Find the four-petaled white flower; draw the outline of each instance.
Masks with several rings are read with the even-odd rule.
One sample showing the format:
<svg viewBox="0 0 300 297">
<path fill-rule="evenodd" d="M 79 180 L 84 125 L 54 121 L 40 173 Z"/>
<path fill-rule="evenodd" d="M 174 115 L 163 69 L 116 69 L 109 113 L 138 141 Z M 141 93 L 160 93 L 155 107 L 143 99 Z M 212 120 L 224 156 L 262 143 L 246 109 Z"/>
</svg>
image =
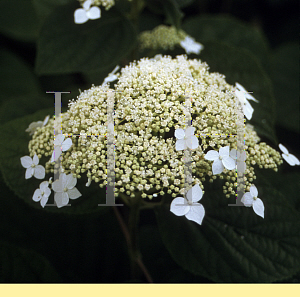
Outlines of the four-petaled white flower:
<svg viewBox="0 0 300 297">
<path fill-rule="evenodd" d="M 172 202 L 170 207 L 170 211 L 176 215 L 181 216 L 185 215 L 186 218 L 195 222 L 201 225 L 203 219 L 205 214 L 205 211 L 203 205 L 196 202 L 200 201 L 203 195 L 202 189 L 200 188 L 199 184 L 196 184 L 195 186 L 190 189 L 187 193 L 186 198 L 180 197 L 175 198 Z"/>
<path fill-rule="evenodd" d="M 81 193 L 75 187 L 77 180 L 72 174 L 66 175 L 65 173 L 61 173 L 63 174 L 60 174 L 59 179 L 53 182 L 52 187 L 53 191 L 55 191 L 54 199 L 58 207 L 59 208 L 64 206 L 68 204 L 70 198 L 71 199 L 76 199 L 80 197 Z"/>
<path fill-rule="evenodd" d="M 72 146 L 72 142 L 71 138 L 66 138 L 68 139 L 64 140 L 66 135 L 60 134 L 58 135 L 57 135 L 54 141 L 54 145 L 57 149 L 58 147 L 62 148 L 60 150 L 56 149 L 54 149 L 54 150 L 51 157 L 51 162 L 57 161 L 60 156 L 62 152 L 66 151 Z"/>
<path fill-rule="evenodd" d="M 257 197 L 258 195 L 258 191 L 255 185 L 252 185 L 250 188 L 250 192 L 246 192 L 243 196 L 241 200 L 241 202 L 243 202 L 246 207 L 250 207 L 252 206 L 255 213 L 263 218 L 264 218 L 264 205 L 261 199 Z"/>
<path fill-rule="evenodd" d="M 238 173 L 239 172 L 244 172 L 246 169 L 246 162 L 245 164 L 246 156 L 246 151 L 244 151 L 241 153 L 235 149 L 232 149 L 230 152 L 230 157 L 235 160 L 236 160 L 237 166 Z"/>
<path fill-rule="evenodd" d="M 181 47 L 185 49 L 186 53 L 188 54 L 192 53 L 199 54 L 202 49 L 203 49 L 203 45 L 195 41 L 195 39 L 189 36 L 186 36 L 186 38 L 180 42 Z"/>
<path fill-rule="evenodd" d="M 184 131 L 183 129 L 179 129 L 175 130 L 175 137 L 177 138 L 176 145 L 175 147 L 177 151 L 186 149 L 187 147 L 191 149 L 196 149 L 199 145 L 198 140 L 196 136 L 194 136 L 195 127 L 189 127 Z"/>
<path fill-rule="evenodd" d="M 247 92 L 243 86 L 238 83 L 236 83 L 236 87 L 237 89 L 235 92 L 236 95 L 242 105 L 244 114 L 249 121 L 252 117 L 252 115 L 254 110 L 248 100 L 252 100 L 256 102 L 260 102 L 259 101 L 255 99 L 252 95 Z"/>
<path fill-rule="evenodd" d="M 235 168 L 235 160 L 229 156 L 229 146 L 225 146 L 227 147 L 221 147 L 218 152 L 214 150 L 212 150 L 208 151 L 206 155 L 203 157 L 207 160 L 214 161 L 212 165 L 212 169 L 213 175 L 222 173 L 224 169 L 224 167 L 229 170 L 231 170 Z"/>
<path fill-rule="evenodd" d="M 100 8 L 96 6 L 92 7 L 91 6 L 93 2 L 92 0 L 86 0 L 83 4 L 83 8 L 76 9 L 74 13 L 74 22 L 77 24 L 82 24 L 86 22 L 90 19 L 90 20 L 94 20 L 100 18 L 101 16 L 101 12 Z"/>
<path fill-rule="evenodd" d="M 298 158 L 288 152 L 287 148 L 281 144 L 279 144 L 279 147 L 282 152 L 283 152 L 282 155 L 283 159 L 290 165 L 292 166 L 299 165 L 300 165 L 300 162 Z"/>
<path fill-rule="evenodd" d="M 49 115 L 47 115 L 44 120 L 42 123 L 42 121 L 32 122 L 29 126 L 25 131 L 25 132 L 29 132 L 29 135 L 33 135 L 35 131 L 38 127 L 41 127 L 46 125 L 49 119 Z"/>
<path fill-rule="evenodd" d="M 25 168 L 26 168 L 25 179 L 28 179 L 32 177 L 33 176 L 38 179 L 43 179 L 45 176 L 45 169 L 42 165 L 38 165 L 39 161 L 39 159 L 36 153 L 32 159 L 30 156 L 25 156 L 20 158 L 22 166 Z"/>
<path fill-rule="evenodd" d="M 118 79 L 118 76 L 114 74 L 120 69 L 118 68 L 120 68 L 118 64 L 110 74 L 109 72 L 109 75 L 105 78 L 103 83 L 102 86 L 103 86 L 108 83 L 111 82 L 112 82 Z"/>
<path fill-rule="evenodd" d="M 48 188 L 49 183 L 48 181 L 44 181 L 40 184 L 39 189 L 36 189 L 33 196 L 33 201 L 38 202 L 39 200 L 41 205 L 44 209 L 46 202 L 47 204 L 48 199 L 49 195 L 50 197 L 51 191 L 49 187 Z"/>
</svg>

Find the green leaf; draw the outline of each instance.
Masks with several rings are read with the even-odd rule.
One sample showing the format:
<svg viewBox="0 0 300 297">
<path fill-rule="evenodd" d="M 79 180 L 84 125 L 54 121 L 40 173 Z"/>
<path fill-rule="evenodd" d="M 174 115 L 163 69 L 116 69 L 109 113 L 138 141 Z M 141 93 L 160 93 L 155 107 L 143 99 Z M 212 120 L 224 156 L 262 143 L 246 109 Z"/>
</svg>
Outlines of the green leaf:
<svg viewBox="0 0 300 297">
<path fill-rule="evenodd" d="M 196 1 L 194 0 L 175 0 L 175 1 L 180 8 L 182 8 L 186 7 L 190 5 L 194 2 Z"/>
<path fill-rule="evenodd" d="M 181 20 L 184 15 L 180 9 L 180 7 L 176 0 L 146 0 L 146 3 L 149 9 L 153 12 L 159 14 L 164 14 L 166 17 L 166 23 L 176 27 L 178 29 L 180 29 L 181 24 Z"/>
<path fill-rule="evenodd" d="M 1 94 L 0 107 L 0 124 L 24 115 L 32 113 L 42 108 L 49 107 L 49 100 L 45 100 L 45 94 L 42 93 L 41 88 L 38 81 L 29 65 L 18 56 L 4 49 L 0 49 L 0 66 L 1 70 L 0 79 Z"/>
<path fill-rule="evenodd" d="M 0 241 L 0 283 L 53 283 L 62 282 L 60 277 L 51 264 L 45 257 L 32 250 L 21 248 L 10 243 L 2 241 Z"/>
<path fill-rule="evenodd" d="M 39 186 L 42 181 L 32 177 L 31 179 L 25 180 L 25 168 L 21 167 L 20 158 L 28 154 L 29 156 L 28 145 L 30 137 L 25 130 L 31 122 L 41 120 L 43 120 L 45 116 L 53 114 L 54 108 L 39 111 L 33 114 L 11 121 L 0 126 L 0 135 L 1 139 L 5 139 L 0 147 L 0 168 L 4 179 L 9 188 L 18 196 L 31 206 L 40 209 L 42 208 L 40 204 L 33 201 L 32 198 L 34 192 Z M 90 187 L 85 187 L 87 180 L 87 178 L 83 176 L 77 183 L 76 187 L 82 195 L 81 197 L 70 202 L 71 206 L 63 207 L 59 209 L 55 206 L 45 206 L 45 211 L 70 214 L 83 214 L 101 212 L 106 212 L 108 207 L 97 205 L 106 203 L 106 188 L 101 188 L 93 182 Z M 42 157 L 39 164 L 44 165 L 48 158 Z M 53 204 L 53 191 L 49 199 L 49 204 Z M 48 174 L 45 178 L 47 181 L 52 175 Z"/>
<path fill-rule="evenodd" d="M 36 40 L 39 30 L 39 25 L 36 13 L 32 4 L 30 0 L 13 0 L 15 1 L 7 0 L 1 0 L 1 10 L 2 12 L 0 20 L 0 31 L 4 34 L 12 38 L 22 41 L 32 42 Z"/>
<path fill-rule="evenodd" d="M 199 42 L 205 45 L 208 42 L 215 41 L 219 41 L 231 46 L 240 47 L 248 50 L 258 58 L 264 67 L 268 70 L 269 56 L 269 50 L 266 38 L 261 31 L 241 21 L 229 16 L 213 16 L 208 15 L 204 16 L 200 16 L 188 18 L 183 24 L 182 27 L 185 31 Z"/>
<path fill-rule="evenodd" d="M 275 50 L 271 57 L 271 68 L 270 75 L 272 79 L 274 87 L 276 101 L 277 103 L 277 112 L 276 123 L 279 125 L 298 133 L 300 132 L 300 114 L 299 91 L 299 45 L 295 43 L 291 43 L 289 44 L 284 44 Z"/>
<path fill-rule="evenodd" d="M 255 129 L 260 136 L 265 137 L 275 143 L 276 143 L 276 137 L 274 131 L 275 109 L 275 103 L 272 86 L 270 79 L 263 69 L 256 57 L 247 50 L 240 48 L 232 47 L 220 42 L 208 42 L 204 44 L 204 49 L 201 53 L 201 60 L 208 63 L 211 72 L 218 72 L 225 75 L 227 82 L 233 85 L 237 82 L 244 86 L 247 91 L 252 91 L 254 96 L 259 102 L 250 101 L 254 111 L 250 123 L 253 124 Z"/>
<path fill-rule="evenodd" d="M 45 22 L 38 40 L 36 66 L 36 70 L 38 74 L 57 74 L 77 72 L 84 72 L 100 70 L 109 67 L 114 67 L 134 47 L 136 40 L 136 33 L 130 21 L 126 18 L 116 9 L 112 8 L 108 11 L 103 11 L 100 19 L 94 20 L 90 20 L 86 23 L 82 24 L 75 24 L 73 15 L 78 3 L 72 3 L 69 5 L 61 6 L 55 10 Z"/>
<path fill-rule="evenodd" d="M 170 205 L 156 209 L 157 219 L 161 235 L 164 243 L 171 255 L 178 264 L 192 273 L 206 277 L 216 282 L 235 283 L 267 283 L 277 281 L 291 276 L 300 270 L 300 223 L 299 212 L 292 207 L 280 192 L 269 186 L 259 186 L 258 192 L 265 205 L 265 220 L 256 215 L 251 207 L 228 207 L 229 200 L 224 197 L 221 188 L 207 188 L 201 202 L 205 208 L 205 216 L 201 226 L 183 217 L 179 217 L 170 212 Z"/>
</svg>

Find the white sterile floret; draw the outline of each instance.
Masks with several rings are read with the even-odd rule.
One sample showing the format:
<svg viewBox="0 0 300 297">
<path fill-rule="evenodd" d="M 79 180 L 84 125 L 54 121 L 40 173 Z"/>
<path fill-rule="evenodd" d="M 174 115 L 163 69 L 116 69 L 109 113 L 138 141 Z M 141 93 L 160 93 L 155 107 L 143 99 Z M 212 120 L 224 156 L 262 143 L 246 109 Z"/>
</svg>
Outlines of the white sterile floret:
<svg viewBox="0 0 300 297">
<path fill-rule="evenodd" d="M 176 149 L 177 151 L 186 149 L 187 147 L 191 149 L 196 149 L 199 145 L 199 143 L 197 137 L 194 135 L 195 127 L 188 127 L 185 131 L 182 129 L 176 129 L 175 132 L 175 137 L 177 138 L 176 145 Z"/>
<path fill-rule="evenodd" d="M 28 179 L 32 177 L 33 176 L 38 179 L 43 179 L 45 176 L 45 169 L 42 165 L 38 165 L 39 161 L 39 159 L 36 153 L 32 159 L 30 156 L 25 156 L 20 158 L 22 166 L 27 169 L 26 170 L 25 175 L 25 179 Z"/>
<path fill-rule="evenodd" d="M 245 193 L 242 198 L 241 200 L 247 208 L 252 206 L 255 213 L 263 218 L 264 218 L 264 205 L 261 199 L 257 197 L 258 195 L 258 191 L 255 185 L 252 185 L 250 188 L 250 192 Z"/>
<path fill-rule="evenodd" d="M 55 194 L 54 198 L 56 203 L 58 207 L 59 208 L 68 204 L 70 198 L 71 199 L 76 199 L 80 197 L 81 193 L 75 187 L 77 180 L 72 174 L 66 175 L 65 173 L 61 173 L 63 174 L 60 174 L 59 179 L 54 182 L 53 181 L 52 188 L 55 192 Z"/>
<path fill-rule="evenodd" d="M 203 49 L 203 45 L 195 41 L 195 39 L 189 36 L 186 36 L 185 39 L 180 42 L 180 44 L 185 50 L 187 54 L 193 53 L 198 54 L 199 54 L 202 49 Z"/>
<path fill-rule="evenodd" d="M 56 151 L 58 151 L 58 154 L 55 154 L 55 153 L 55 149 L 53 152 L 51 158 L 51 162 L 57 161 L 60 156 L 62 152 L 66 151 L 72 146 L 72 142 L 71 138 L 66 138 L 68 139 L 64 140 L 65 139 L 65 135 L 61 134 L 58 134 L 54 141 L 54 146 L 57 147 L 61 147 L 61 150 L 57 150 Z"/>
<path fill-rule="evenodd" d="M 29 126 L 25 131 L 25 132 L 29 132 L 29 135 L 33 135 L 36 129 L 39 127 L 45 126 L 48 122 L 49 118 L 49 115 L 47 115 L 44 120 L 42 123 L 42 121 L 32 122 Z"/>
<path fill-rule="evenodd" d="M 256 102 L 260 102 L 259 101 L 255 99 L 252 95 L 247 92 L 243 86 L 238 83 L 236 83 L 236 87 L 237 89 L 235 92 L 235 93 L 242 105 L 244 114 L 248 120 L 251 120 L 254 109 L 248 101 L 248 100 L 252 100 Z"/>
<path fill-rule="evenodd" d="M 190 189 L 187 193 L 186 198 L 180 197 L 175 198 L 172 202 L 170 207 L 170 211 L 176 215 L 181 216 L 185 215 L 186 218 L 195 222 L 201 225 L 203 219 L 205 214 L 205 210 L 202 204 L 196 202 L 200 201 L 203 195 L 202 189 L 200 188 L 199 184 L 196 184 L 195 186 Z"/>
<path fill-rule="evenodd" d="M 91 6 L 93 2 L 94 1 L 88 0 L 83 3 L 83 8 L 79 8 L 75 10 L 74 15 L 74 22 L 77 24 L 82 24 L 86 22 L 90 19 L 90 20 L 94 20 L 100 18 L 101 16 L 101 12 L 100 8 L 95 6 L 93 7 L 91 7 Z"/>
<path fill-rule="evenodd" d="M 105 78 L 103 83 L 102 86 L 103 86 L 108 83 L 111 82 L 112 82 L 118 79 L 118 76 L 114 74 L 120 69 L 118 68 L 120 68 L 118 64 L 110 74 L 109 72 L 109 75 Z"/>
<path fill-rule="evenodd" d="M 281 144 L 279 144 L 279 147 L 282 152 L 283 152 L 282 155 L 283 159 L 290 165 L 292 166 L 299 165 L 300 165 L 300 163 L 299 159 L 292 154 L 289 153 L 286 147 Z"/>
<path fill-rule="evenodd" d="M 88 180 L 86 184 L 85 183 L 86 187 L 89 187 L 91 183 L 92 179 L 89 177 L 88 176 Z"/>
<path fill-rule="evenodd" d="M 225 146 L 227 147 L 221 147 L 218 152 L 214 150 L 212 150 L 208 151 L 206 155 L 203 157 L 207 160 L 214 161 L 212 165 L 212 169 L 213 175 L 222 173 L 224 169 L 224 167 L 229 170 L 231 170 L 235 169 L 235 161 L 229 154 L 229 146 Z"/>
<path fill-rule="evenodd" d="M 40 184 L 39 188 L 35 190 L 33 197 L 33 201 L 37 202 L 40 201 L 41 206 L 44 208 L 48 200 L 49 195 L 50 197 L 51 191 L 49 187 L 48 188 L 49 183 L 48 181 L 44 181 Z"/>
</svg>

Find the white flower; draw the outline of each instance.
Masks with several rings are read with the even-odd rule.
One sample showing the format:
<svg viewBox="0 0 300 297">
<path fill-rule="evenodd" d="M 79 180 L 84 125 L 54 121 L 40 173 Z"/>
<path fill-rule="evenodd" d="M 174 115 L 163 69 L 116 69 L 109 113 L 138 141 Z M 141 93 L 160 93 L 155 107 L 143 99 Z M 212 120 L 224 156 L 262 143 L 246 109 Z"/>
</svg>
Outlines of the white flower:
<svg viewBox="0 0 300 297">
<path fill-rule="evenodd" d="M 279 147 L 282 152 L 283 152 L 282 156 L 287 163 L 292 166 L 299 165 L 300 165 L 300 162 L 297 157 L 296 157 L 288 152 L 287 148 L 281 144 L 279 144 Z"/>
<path fill-rule="evenodd" d="M 214 150 L 211 150 L 207 152 L 207 154 L 203 157 L 207 160 L 214 161 L 212 165 L 212 170 L 214 175 L 222 173 L 224 169 L 224 167 L 229 170 L 231 170 L 235 168 L 235 161 L 229 155 L 229 146 L 225 146 L 227 147 L 221 147 L 218 152 Z"/>
<path fill-rule="evenodd" d="M 183 129 L 179 129 L 175 130 L 175 137 L 177 138 L 176 145 L 176 150 L 183 150 L 187 148 L 187 147 L 191 149 L 196 149 L 199 145 L 198 140 L 196 136 L 194 136 L 195 127 L 189 127 L 184 131 Z"/>
<path fill-rule="evenodd" d="M 72 142 L 71 138 L 68 138 L 65 140 L 64 141 L 65 137 L 63 134 L 58 134 L 54 141 L 54 146 L 57 147 L 61 147 L 61 150 L 57 151 L 59 152 L 56 156 L 55 151 L 55 150 L 53 151 L 51 159 L 51 162 L 57 161 L 60 156 L 62 152 L 66 151 L 72 146 Z"/>
<path fill-rule="evenodd" d="M 170 207 L 170 211 L 176 215 L 181 216 L 185 215 L 186 218 L 195 222 L 201 225 L 203 219 L 205 214 L 205 211 L 203 205 L 196 202 L 200 201 L 203 195 L 202 189 L 200 188 L 199 184 L 196 184 L 195 186 L 190 189 L 187 193 L 187 198 L 186 199 L 182 197 L 178 197 L 173 200 Z"/>
<path fill-rule="evenodd" d="M 186 38 L 180 42 L 180 44 L 185 50 L 187 54 L 193 53 L 198 54 L 199 54 L 202 49 L 203 49 L 203 45 L 195 41 L 195 39 L 189 36 L 186 36 Z"/>
<path fill-rule="evenodd" d="M 33 196 L 33 201 L 37 202 L 40 201 L 41 207 L 42 205 L 43 209 L 48 200 L 49 195 L 50 197 L 51 192 L 50 188 L 47 186 L 49 185 L 48 181 L 44 181 L 40 184 L 39 189 L 36 189 Z"/>
<path fill-rule="evenodd" d="M 90 19 L 90 20 L 94 20 L 100 18 L 101 16 L 101 11 L 99 7 L 90 7 L 92 4 L 92 0 L 88 0 L 83 3 L 83 8 L 76 9 L 74 13 L 74 22 L 77 24 L 82 24 L 86 22 Z"/>
<path fill-rule="evenodd" d="M 35 131 L 38 127 L 41 127 L 46 125 L 49 119 L 49 115 L 47 115 L 44 120 L 42 123 L 42 121 L 32 122 L 29 126 L 25 131 L 25 132 L 29 132 L 29 135 L 33 135 Z"/>
<path fill-rule="evenodd" d="M 244 89 L 244 87 L 237 83 L 236 82 L 236 86 L 237 90 L 236 89 L 235 93 L 242 105 L 244 114 L 248 120 L 251 120 L 254 109 L 248 101 L 248 100 L 252 100 L 256 102 L 260 102 L 257 100 Z"/>
<path fill-rule="evenodd" d="M 245 193 L 242 198 L 241 200 L 247 208 L 252 206 L 255 213 L 263 218 L 264 218 L 264 205 L 261 199 L 257 197 L 258 195 L 258 191 L 255 185 L 252 185 L 250 188 L 250 192 Z"/>
<path fill-rule="evenodd" d="M 243 173 L 246 169 L 246 163 L 243 163 L 243 166 L 244 164 L 243 168 L 239 168 L 241 167 L 238 165 L 242 164 L 241 162 L 244 162 L 246 159 L 246 152 L 244 151 L 241 153 L 235 149 L 232 149 L 230 152 L 230 157 L 235 160 L 237 160 L 238 164 L 237 165 L 237 169 L 239 169 L 238 171 L 242 172 L 243 170 Z"/>
<path fill-rule="evenodd" d="M 54 198 L 56 203 L 58 207 L 59 208 L 68 204 L 70 198 L 71 199 L 76 199 L 80 197 L 81 193 L 75 187 L 77 180 L 72 174 L 66 175 L 65 173 L 61 173 L 63 174 L 60 174 L 59 179 L 52 183 L 52 189 L 56 192 Z"/>
<path fill-rule="evenodd" d="M 22 166 L 25 168 L 26 168 L 25 179 L 28 179 L 32 177 L 33 176 L 38 179 L 43 179 L 45 176 L 45 169 L 42 165 L 38 165 L 39 161 L 38 156 L 35 154 L 33 158 L 33 159 L 29 156 L 25 156 L 20 158 Z"/>
<path fill-rule="evenodd" d="M 117 65 L 111 73 L 109 73 L 109 75 L 105 78 L 103 83 L 102 85 L 103 87 L 106 83 L 111 82 L 112 82 L 118 79 L 118 76 L 114 74 L 119 70 L 120 67 Z"/>
</svg>

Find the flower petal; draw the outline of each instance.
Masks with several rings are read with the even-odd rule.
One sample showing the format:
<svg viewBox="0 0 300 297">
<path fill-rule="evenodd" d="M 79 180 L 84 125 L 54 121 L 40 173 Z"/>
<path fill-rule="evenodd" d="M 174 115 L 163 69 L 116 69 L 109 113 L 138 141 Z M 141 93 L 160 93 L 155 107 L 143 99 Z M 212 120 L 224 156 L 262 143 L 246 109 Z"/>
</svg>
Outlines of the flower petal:
<svg viewBox="0 0 300 297">
<path fill-rule="evenodd" d="M 222 162 L 225 168 L 229 170 L 232 170 L 236 168 L 236 163 L 234 159 L 233 159 L 229 156 L 225 157 L 223 157 Z"/>
<path fill-rule="evenodd" d="M 44 196 L 49 197 L 51 193 L 51 192 L 50 188 L 46 187 L 48 188 L 45 188 L 44 192 Z"/>
<path fill-rule="evenodd" d="M 111 74 L 107 76 L 104 80 L 104 84 L 110 82 L 112 82 L 118 79 L 118 76 L 114 75 L 115 74 Z"/>
<path fill-rule="evenodd" d="M 52 189 L 56 192 L 63 192 L 64 188 L 64 186 L 61 179 L 57 180 L 52 183 Z"/>
<path fill-rule="evenodd" d="M 279 144 L 279 147 L 281 151 L 285 154 L 289 154 L 289 153 L 286 147 L 281 144 Z"/>
<path fill-rule="evenodd" d="M 185 199 L 182 197 L 178 197 L 174 199 L 173 200 L 170 206 L 170 211 L 176 215 L 178 216 L 182 216 L 186 214 L 190 209 L 190 207 L 187 203 L 186 199 Z"/>
<path fill-rule="evenodd" d="M 245 98 L 249 100 L 252 100 L 258 103 L 259 101 L 253 97 L 250 93 L 246 92 L 248 93 L 245 93 Z"/>
<path fill-rule="evenodd" d="M 22 166 L 25 168 L 29 168 L 33 163 L 33 159 L 32 161 L 31 157 L 27 156 L 22 157 L 20 158 Z"/>
<path fill-rule="evenodd" d="M 258 197 L 258 191 L 255 185 L 252 185 L 250 188 L 250 192 L 253 198 L 254 197 Z"/>
<path fill-rule="evenodd" d="M 296 162 L 294 158 L 290 156 L 293 156 L 290 154 L 286 155 L 288 154 L 282 154 L 283 159 L 289 164 L 289 165 L 294 166 L 296 165 L 295 161 Z"/>
<path fill-rule="evenodd" d="M 197 203 L 193 203 L 190 207 L 190 211 L 185 215 L 187 219 L 188 219 L 197 223 L 200 225 L 201 225 L 205 214 L 205 210 L 202 204 Z"/>
<path fill-rule="evenodd" d="M 33 157 L 33 164 L 38 165 L 39 161 L 39 159 L 37 155 L 35 154 Z"/>
<path fill-rule="evenodd" d="M 87 183 L 84 185 L 87 187 L 89 187 L 91 183 L 92 180 L 89 176 Z"/>
<path fill-rule="evenodd" d="M 44 179 L 45 175 L 45 168 L 41 165 L 37 165 L 34 169 L 34 177 L 38 179 Z"/>
<path fill-rule="evenodd" d="M 290 153 L 290 157 L 294 160 L 295 164 L 296 165 L 300 165 L 300 163 L 299 159 L 295 156 L 291 154 Z"/>
<path fill-rule="evenodd" d="M 251 207 L 253 203 L 254 200 L 253 197 L 250 192 L 248 192 L 244 194 L 241 201 L 243 202 L 246 207 Z"/>
<path fill-rule="evenodd" d="M 51 116 L 47 115 L 44 120 L 43 122 L 43 126 L 45 126 L 48 122 L 50 117 Z"/>
<path fill-rule="evenodd" d="M 185 130 L 185 135 L 186 137 L 190 137 L 190 136 L 194 135 L 195 129 L 196 128 L 191 126 L 189 127 Z"/>
<path fill-rule="evenodd" d="M 49 195 L 47 196 L 48 195 L 43 195 L 41 200 L 40 203 L 43 208 L 44 208 L 48 200 Z"/>
<path fill-rule="evenodd" d="M 65 192 L 57 192 L 54 197 L 57 207 L 60 208 L 68 204 L 69 200 L 68 194 Z"/>
<path fill-rule="evenodd" d="M 191 188 L 187 193 L 187 198 L 189 201 L 196 202 L 200 201 L 203 195 L 202 189 L 200 188 L 199 184 L 197 184 Z"/>
<path fill-rule="evenodd" d="M 46 188 L 47 190 L 49 183 L 48 181 L 44 181 L 40 184 L 39 189 L 40 187 L 41 191 L 45 191 Z"/>
<path fill-rule="evenodd" d="M 245 115 L 248 120 L 251 120 L 252 116 L 254 110 L 250 103 L 246 100 L 245 101 L 245 102 L 243 106 L 244 115 Z"/>
<path fill-rule="evenodd" d="M 67 138 L 64 142 L 63 140 L 62 147 L 62 151 L 66 151 L 72 146 L 72 142 L 71 138 Z"/>
<path fill-rule="evenodd" d="M 193 135 L 189 137 L 186 140 L 186 144 L 188 148 L 192 149 L 196 149 L 199 145 L 199 144 L 198 140 L 196 136 Z"/>
<path fill-rule="evenodd" d="M 101 12 L 99 7 L 92 7 L 86 14 L 88 18 L 93 20 L 97 19 L 101 17 Z"/>
<path fill-rule="evenodd" d="M 77 24 L 82 24 L 86 22 L 87 20 L 88 22 L 88 16 L 87 18 L 86 11 L 84 9 L 80 8 L 78 9 L 76 9 L 74 13 L 74 22 Z"/>
<path fill-rule="evenodd" d="M 76 199 L 80 197 L 81 196 L 83 195 L 78 191 L 78 189 L 74 187 L 71 189 L 69 189 L 67 193 L 68 193 L 70 199 Z"/>
<path fill-rule="evenodd" d="M 229 146 L 225 146 L 227 147 L 221 147 L 219 150 L 219 155 L 224 158 L 224 157 L 228 157 L 229 155 Z"/>
<path fill-rule="evenodd" d="M 33 196 L 33 201 L 37 202 L 41 200 L 42 196 L 41 194 L 41 190 L 40 189 L 36 189 Z"/>
<path fill-rule="evenodd" d="M 185 133 L 183 129 L 176 129 L 175 132 L 175 137 L 178 139 L 183 139 L 185 137 Z"/>
<path fill-rule="evenodd" d="M 236 87 L 239 91 L 243 92 L 247 92 L 245 88 L 240 84 L 236 82 Z"/>
<path fill-rule="evenodd" d="M 212 165 L 212 169 L 213 175 L 219 174 L 223 172 L 224 168 L 222 161 L 219 159 L 218 159 L 214 161 Z"/>
<path fill-rule="evenodd" d="M 83 7 L 85 10 L 89 10 L 90 7 L 92 3 L 92 0 L 87 0 L 83 3 Z"/>
<path fill-rule="evenodd" d="M 211 151 L 208 151 L 204 157 L 204 159 L 208 160 L 213 161 L 219 158 L 219 154 L 218 152 L 214 150 L 209 150 Z"/>
<path fill-rule="evenodd" d="M 259 198 L 257 198 L 253 203 L 253 209 L 255 213 L 263 218 L 264 218 L 264 205 L 261 199 Z"/>
<path fill-rule="evenodd" d="M 66 176 L 66 184 L 65 184 L 68 189 L 70 189 L 74 188 L 77 182 L 77 178 L 74 177 L 73 174 L 70 174 Z"/>
<path fill-rule="evenodd" d="M 176 142 L 175 147 L 176 151 L 182 150 L 186 149 L 187 145 L 186 147 L 186 143 L 185 139 L 178 139 Z"/>
<path fill-rule="evenodd" d="M 65 135 L 61 134 L 59 134 L 55 136 L 54 145 L 57 146 L 61 146 L 65 138 Z"/>
<path fill-rule="evenodd" d="M 34 173 L 34 168 L 30 167 L 26 169 L 25 175 L 25 179 L 28 179 L 32 177 Z"/>
<path fill-rule="evenodd" d="M 236 160 L 238 157 L 238 151 L 236 149 L 232 149 L 229 154 L 232 159 Z"/>
</svg>

